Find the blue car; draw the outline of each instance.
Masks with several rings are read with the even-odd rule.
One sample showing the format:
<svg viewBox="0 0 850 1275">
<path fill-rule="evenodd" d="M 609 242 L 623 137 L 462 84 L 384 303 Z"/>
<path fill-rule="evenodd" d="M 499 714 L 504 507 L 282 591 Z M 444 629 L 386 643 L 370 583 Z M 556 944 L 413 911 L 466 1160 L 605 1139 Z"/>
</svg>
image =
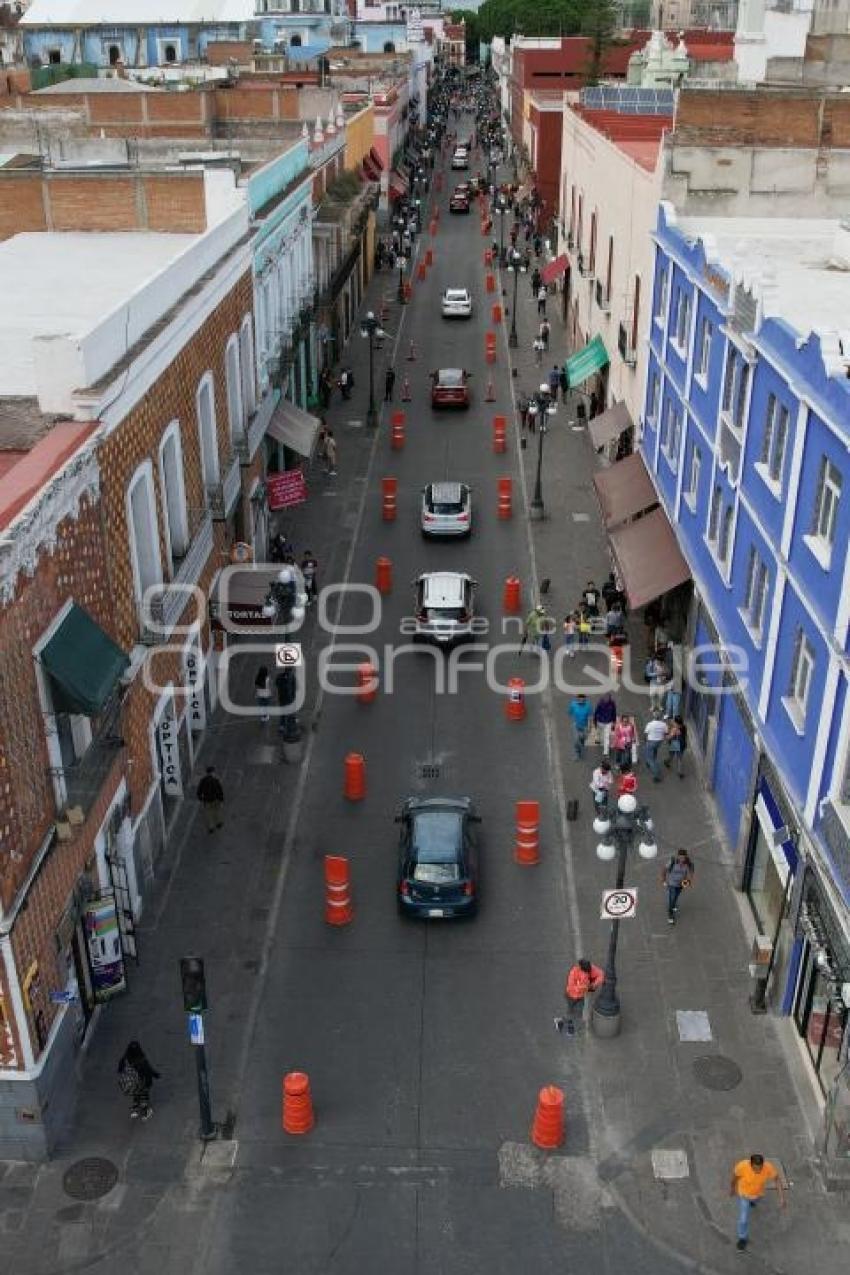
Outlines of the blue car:
<svg viewBox="0 0 850 1275">
<path fill-rule="evenodd" d="M 425 918 L 444 919 L 475 915 L 479 900 L 479 851 L 476 827 L 481 821 L 469 797 L 411 798 L 406 800 L 396 820 L 400 825 L 399 859 L 397 885 L 398 908 L 402 914 Z"/>
</svg>

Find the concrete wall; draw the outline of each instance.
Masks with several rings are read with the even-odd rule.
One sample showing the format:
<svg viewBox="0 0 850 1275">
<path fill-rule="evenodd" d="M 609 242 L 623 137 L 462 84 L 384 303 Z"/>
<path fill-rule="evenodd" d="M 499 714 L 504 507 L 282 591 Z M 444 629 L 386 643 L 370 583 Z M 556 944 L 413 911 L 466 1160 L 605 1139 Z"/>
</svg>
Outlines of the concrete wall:
<svg viewBox="0 0 850 1275">
<path fill-rule="evenodd" d="M 679 145 L 674 134 L 665 150 L 664 194 L 682 213 L 705 212 L 720 216 L 833 216 L 845 214 L 850 196 L 850 150 L 835 150 L 824 155 L 813 149 L 794 148 L 712 147 Z"/>
</svg>

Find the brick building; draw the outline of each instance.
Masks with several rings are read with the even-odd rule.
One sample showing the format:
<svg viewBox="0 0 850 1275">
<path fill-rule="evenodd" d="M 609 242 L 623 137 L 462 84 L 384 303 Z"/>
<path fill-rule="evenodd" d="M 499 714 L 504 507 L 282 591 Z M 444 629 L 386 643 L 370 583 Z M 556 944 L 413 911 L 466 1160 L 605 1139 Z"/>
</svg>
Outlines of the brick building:
<svg viewBox="0 0 850 1275">
<path fill-rule="evenodd" d="M 8 776 L 0 796 L 0 977 L 2 984 L 0 1155 L 32 1160 L 48 1153 L 73 1103 L 72 1060 L 94 1007 L 120 989 L 122 962 L 134 953 L 133 927 L 191 773 L 196 747 L 218 693 L 206 601 L 218 572 L 251 537 L 251 496 L 265 461 L 258 444 L 251 243 L 247 207 L 230 173 L 204 173 L 206 224 L 202 234 L 144 231 L 19 233 L 0 244 L 6 306 L 0 320 L 0 436 L 5 442 L 0 475 L 0 515 L 5 523 L 0 630 L 0 769 Z M 109 951 L 86 940 L 95 929 Z"/>
</svg>

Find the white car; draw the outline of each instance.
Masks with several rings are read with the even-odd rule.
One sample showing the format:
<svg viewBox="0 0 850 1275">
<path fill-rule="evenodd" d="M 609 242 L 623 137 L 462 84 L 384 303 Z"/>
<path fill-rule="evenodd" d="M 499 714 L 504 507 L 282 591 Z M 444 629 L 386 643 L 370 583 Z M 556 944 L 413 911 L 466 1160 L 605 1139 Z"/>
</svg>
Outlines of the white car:
<svg viewBox="0 0 850 1275">
<path fill-rule="evenodd" d="M 469 574 L 457 572 L 433 572 L 420 575 L 415 582 L 415 620 L 414 641 L 432 641 L 442 645 L 472 636 L 474 632 L 475 612 L 475 592 L 477 583 Z"/>
<path fill-rule="evenodd" d="M 467 484 L 450 481 L 433 482 L 423 489 L 421 516 L 421 530 L 424 537 L 462 537 L 470 535 L 472 527 L 472 510 L 471 491 Z"/>
<path fill-rule="evenodd" d="M 467 170 L 469 165 L 468 158 L 468 151 L 463 147 L 459 147 L 454 150 L 451 162 L 451 168 L 457 170 Z"/>
<path fill-rule="evenodd" d="M 470 291 L 465 288 L 447 288 L 442 297 L 442 316 L 448 318 L 470 318 L 472 314 L 472 300 Z"/>
</svg>

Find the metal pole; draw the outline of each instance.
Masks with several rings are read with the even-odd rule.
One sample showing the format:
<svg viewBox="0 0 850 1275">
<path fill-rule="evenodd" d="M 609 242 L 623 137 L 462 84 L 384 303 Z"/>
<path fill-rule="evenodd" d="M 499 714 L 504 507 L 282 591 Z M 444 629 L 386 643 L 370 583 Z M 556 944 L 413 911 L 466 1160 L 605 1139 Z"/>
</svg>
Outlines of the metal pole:
<svg viewBox="0 0 850 1275">
<path fill-rule="evenodd" d="M 546 407 L 541 395 L 537 395 L 538 410 L 537 414 L 538 444 L 538 450 L 535 485 L 530 507 L 531 518 L 540 519 L 544 517 L 545 511 L 542 489 L 543 438 L 546 431 Z"/>
<path fill-rule="evenodd" d="M 505 212 L 504 207 L 500 205 L 499 211 L 500 215 L 500 265 L 504 266 L 505 262 L 504 251 L 504 245 L 503 241 L 504 237 L 504 226 Z"/>
<path fill-rule="evenodd" d="M 518 338 L 516 324 L 517 295 L 519 266 L 517 261 L 514 261 L 514 268 L 513 295 L 512 312 L 512 321 L 509 336 L 509 346 L 515 349 L 518 345 Z"/>
<path fill-rule="evenodd" d="M 377 420 L 374 397 L 374 329 L 371 324 L 368 329 L 369 353 L 369 404 L 367 414 L 367 426 L 374 427 Z"/>
<path fill-rule="evenodd" d="M 194 1046 L 196 1057 L 197 1079 L 200 1116 L 200 1128 L 199 1135 L 202 1140 L 209 1140 L 217 1136 L 212 1119 L 209 1084 L 204 1044 L 198 1044 Z"/>
<path fill-rule="evenodd" d="M 618 1034 L 619 1030 L 620 1002 L 617 991 L 616 961 L 620 920 L 613 920 L 610 937 L 603 984 L 593 1004 L 593 1013 L 598 1020 L 603 1020 L 603 1026 L 597 1025 L 597 1035 L 608 1037 Z M 633 823 L 626 827 L 615 827 L 615 838 L 618 850 L 618 865 L 615 889 L 621 890 L 624 884 L 627 858 L 633 837 Z"/>
<path fill-rule="evenodd" d="M 406 300 L 404 289 L 403 274 L 403 267 L 400 263 L 399 268 L 398 299 L 401 304 L 405 304 Z"/>
</svg>

